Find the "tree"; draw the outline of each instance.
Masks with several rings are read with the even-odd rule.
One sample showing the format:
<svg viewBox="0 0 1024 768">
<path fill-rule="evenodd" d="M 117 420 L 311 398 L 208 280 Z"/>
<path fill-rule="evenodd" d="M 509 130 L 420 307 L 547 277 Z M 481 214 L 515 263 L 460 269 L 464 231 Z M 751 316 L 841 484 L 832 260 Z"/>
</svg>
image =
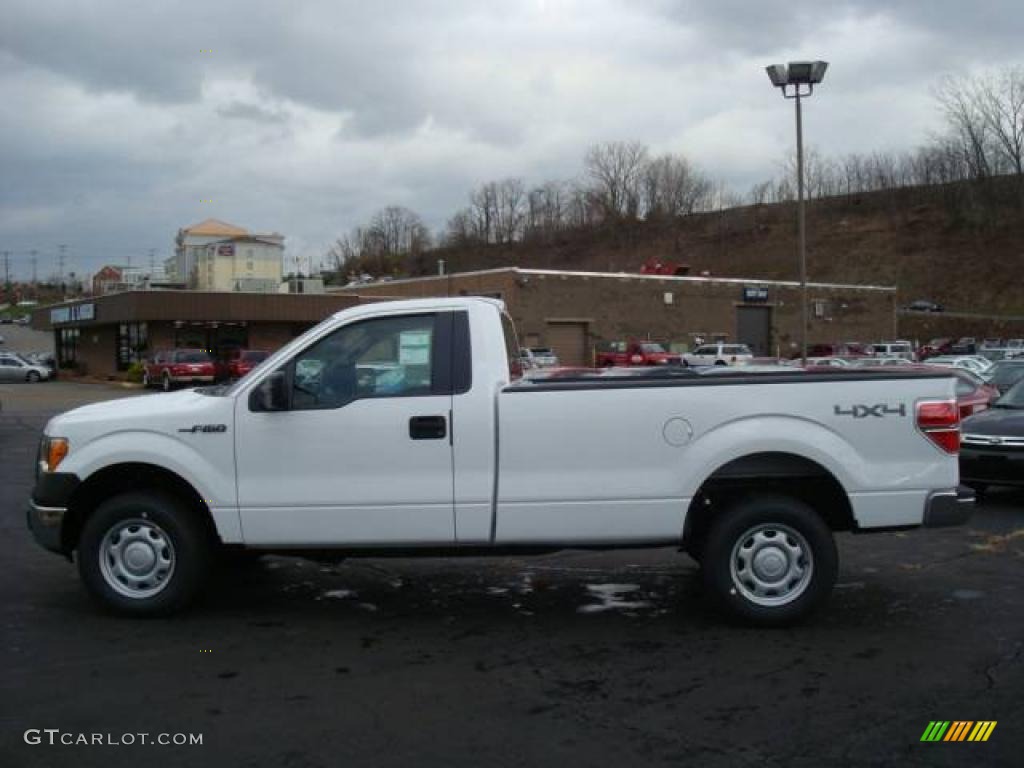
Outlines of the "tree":
<svg viewBox="0 0 1024 768">
<path fill-rule="evenodd" d="M 604 220 L 636 219 L 640 214 L 641 181 L 644 170 L 648 162 L 648 151 L 646 146 L 638 142 L 608 142 L 592 146 L 587 152 L 584 159 L 584 171 L 590 183 L 589 191 Z"/>
</svg>

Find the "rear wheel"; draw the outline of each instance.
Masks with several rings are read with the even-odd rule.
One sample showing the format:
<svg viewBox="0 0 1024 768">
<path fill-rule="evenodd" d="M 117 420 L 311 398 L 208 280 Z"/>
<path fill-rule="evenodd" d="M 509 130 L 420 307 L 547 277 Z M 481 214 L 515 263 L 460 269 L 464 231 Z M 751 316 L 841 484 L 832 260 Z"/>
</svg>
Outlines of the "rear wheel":
<svg viewBox="0 0 1024 768">
<path fill-rule="evenodd" d="M 165 372 L 162 377 L 162 390 L 165 392 L 170 392 L 172 388 L 172 383 L 169 375 Z"/>
<path fill-rule="evenodd" d="M 131 492 L 114 497 L 102 503 L 86 521 L 79 538 L 78 561 L 80 576 L 93 597 L 106 608 L 125 615 L 140 617 L 168 615 L 186 607 L 199 591 L 207 575 L 211 558 L 211 542 L 209 534 L 197 515 L 178 499 L 160 493 Z"/>
<path fill-rule="evenodd" d="M 41 380 L 40 374 L 35 371 L 28 371 L 26 378 L 27 382 L 31 383 L 35 383 Z"/>
<path fill-rule="evenodd" d="M 700 559 L 705 586 L 711 598 L 730 616 L 748 623 L 766 626 L 777 626 L 790 624 L 806 617 L 828 597 L 835 582 L 838 568 L 838 556 L 831 530 L 815 511 L 799 500 L 781 495 L 761 495 L 738 501 L 711 524 Z"/>
</svg>

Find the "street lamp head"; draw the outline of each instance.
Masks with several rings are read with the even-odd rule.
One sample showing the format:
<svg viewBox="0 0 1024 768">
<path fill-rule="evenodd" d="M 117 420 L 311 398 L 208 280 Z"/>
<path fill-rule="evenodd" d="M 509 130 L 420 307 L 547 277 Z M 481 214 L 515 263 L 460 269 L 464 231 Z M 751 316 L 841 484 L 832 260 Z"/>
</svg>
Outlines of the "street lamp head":
<svg viewBox="0 0 1024 768">
<path fill-rule="evenodd" d="M 823 79 L 829 63 L 822 61 L 800 61 L 791 62 L 787 65 L 772 65 L 766 68 L 768 74 L 773 86 L 784 88 L 789 85 L 797 86 L 802 85 L 812 85 L 819 84 Z"/>
</svg>

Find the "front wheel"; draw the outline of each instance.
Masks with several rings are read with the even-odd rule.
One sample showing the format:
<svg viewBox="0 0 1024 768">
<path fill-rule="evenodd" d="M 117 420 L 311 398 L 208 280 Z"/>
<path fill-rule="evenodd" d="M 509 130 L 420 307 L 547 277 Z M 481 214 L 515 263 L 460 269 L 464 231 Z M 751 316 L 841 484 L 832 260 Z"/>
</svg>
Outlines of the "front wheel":
<svg viewBox="0 0 1024 768">
<path fill-rule="evenodd" d="M 162 378 L 162 390 L 165 392 L 170 392 L 172 388 L 172 383 L 169 375 L 165 373 Z"/>
<path fill-rule="evenodd" d="M 102 503 L 86 521 L 80 536 L 77 556 L 80 576 L 93 597 L 104 607 L 120 614 L 137 617 L 166 616 L 183 609 L 192 601 L 204 582 L 211 562 L 211 538 L 197 515 L 179 500 L 168 495 L 144 492 L 130 492 L 112 498 Z"/>
<path fill-rule="evenodd" d="M 742 500 L 723 512 L 721 517 L 711 524 L 701 560 L 704 582 L 711 598 L 729 615 L 746 623 L 767 626 L 787 625 L 803 619 L 821 605 L 830 593 L 837 577 L 838 555 L 831 530 L 814 510 L 795 498 L 778 495 L 760 495 Z"/>
<path fill-rule="evenodd" d="M 35 371 L 30 371 L 27 375 L 26 380 L 30 383 L 35 383 L 39 382 L 41 378 L 39 373 Z"/>
</svg>

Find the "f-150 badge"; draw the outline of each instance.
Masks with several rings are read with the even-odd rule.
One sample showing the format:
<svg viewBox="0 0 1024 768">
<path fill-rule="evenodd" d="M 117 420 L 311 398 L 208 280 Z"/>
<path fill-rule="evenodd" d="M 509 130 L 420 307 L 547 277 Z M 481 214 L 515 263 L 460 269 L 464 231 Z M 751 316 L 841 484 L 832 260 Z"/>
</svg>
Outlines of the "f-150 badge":
<svg viewBox="0 0 1024 768">
<path fill-rule="evenodd" d="M 851 416 L 856 419 L 861 419 L 869 417 L 885 418 L 886 416 L 895 415 L 902 417 L 906 417 L 906 409 L 904 403 L 894 407 L 884 403 L 882 404 L 868 405 L 858 404 L 845 408 L 838 405 L 834 405 L 834 414 L 837 416 Z"/>
<path fill-rule="evenodd" d="M 189 428 L 181 428 L 177 431 L 185 433 L 223 433 L 227 431 L 227 426 L 223 424 L 208 424 L 204 425 L 194 425 Z"/>
</svg>

